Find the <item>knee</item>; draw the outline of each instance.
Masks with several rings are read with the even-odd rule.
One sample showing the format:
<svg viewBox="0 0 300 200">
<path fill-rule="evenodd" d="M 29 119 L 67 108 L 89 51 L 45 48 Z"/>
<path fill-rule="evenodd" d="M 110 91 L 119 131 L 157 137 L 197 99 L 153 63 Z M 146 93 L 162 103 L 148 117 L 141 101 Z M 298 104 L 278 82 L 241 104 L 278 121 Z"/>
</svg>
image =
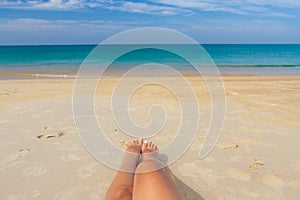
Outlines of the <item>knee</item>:
<svg viewBox="0 0 300 200">
<path fill-rule="evenodd" d="M 114 195 L 114 199 L 119 200 L 125 200 L 132 199 L 132 187 L 128 186 L 123 186 L 121 187 L 120 187 L 118 191 L 116 191 Z"/>
</svg>

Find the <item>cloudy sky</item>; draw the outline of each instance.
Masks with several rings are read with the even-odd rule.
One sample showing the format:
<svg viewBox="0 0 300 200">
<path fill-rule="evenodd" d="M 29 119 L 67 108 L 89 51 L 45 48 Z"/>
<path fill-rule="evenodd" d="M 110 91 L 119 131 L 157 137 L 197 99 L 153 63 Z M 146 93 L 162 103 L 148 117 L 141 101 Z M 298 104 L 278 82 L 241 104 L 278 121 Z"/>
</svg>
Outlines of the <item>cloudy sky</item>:
<svg viewBox="0 0 300 200">
<path fill-rule="evenodd" d="M 15 44 L 96 44 L 113 34 L 132 28 L 145 27 L 164 27 L 174 29 L 190 36 L 201 43 L 300 43 L 300 0 L 130 0 L 126 1 L 120 0 L 0 0 L 0 45 Z"/>
</svg>

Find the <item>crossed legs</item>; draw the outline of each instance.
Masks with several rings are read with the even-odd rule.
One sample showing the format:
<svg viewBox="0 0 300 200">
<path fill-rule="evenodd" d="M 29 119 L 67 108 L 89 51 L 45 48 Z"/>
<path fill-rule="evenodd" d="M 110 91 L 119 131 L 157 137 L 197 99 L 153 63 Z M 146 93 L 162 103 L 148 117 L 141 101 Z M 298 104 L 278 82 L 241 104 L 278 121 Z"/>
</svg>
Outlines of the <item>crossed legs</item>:
<svg viewBox="0 0 300 200">
<path fill-rule="evenodd" d="M 107 191 L 105 199 L 108 200 L 154 200 L 183 200 L 182 194 L 180 192 L 171 171 L 166 167 L 162 168 L 161 162 L 157 159 L 159 155 L 157 146 L 151 142 L 144 142 L 141 140 L 132 140 L 127 145 L 123 161 L 121 166 L 109 188 Z M 142 156 L 142 162 L 138 164 L 140 153 Z"/>
</svg>

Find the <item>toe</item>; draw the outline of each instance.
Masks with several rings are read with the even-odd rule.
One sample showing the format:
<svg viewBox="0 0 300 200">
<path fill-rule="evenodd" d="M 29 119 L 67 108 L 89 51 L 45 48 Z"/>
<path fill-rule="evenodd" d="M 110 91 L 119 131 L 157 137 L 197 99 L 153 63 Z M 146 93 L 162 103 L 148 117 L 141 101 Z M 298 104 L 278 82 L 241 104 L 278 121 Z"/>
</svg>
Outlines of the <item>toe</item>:
<svg viewBox="0 0 300 200">
<path fill-rule="evenodd" d="M 153 143 L 151 142 L 148 147 L 148 149 L 152 150 Z"/>
<path fill-rule="evenodd" d="M 156 143 L 155 145 L 154 143 L 152 148 L 154 152 L 155 151 L 157 147 Z"/>
<path fill-rule="evenodd" d="M 152 150 L 156 150 L 155 149 L 156 144 L 154 143 L 152 143 L 151 148 Z"/>
<path fill-rule="evenodd" d="M 142 145 L 142 149 L 141 147 L 143 153 L 147 148 L 147 141 L 145 141 Z"/>
<path fill-rule="evenodd" d="M 142 145 L 143 143 L 143 139 L 141 138 L 139 139 L 138 140 L 138 145 Z"/>
<path fill-rule="evenodd" d="M 152 142 L 150 140 L 147 144 L 147 148 L 151 148 L 152 144 Z"/>
</svg>

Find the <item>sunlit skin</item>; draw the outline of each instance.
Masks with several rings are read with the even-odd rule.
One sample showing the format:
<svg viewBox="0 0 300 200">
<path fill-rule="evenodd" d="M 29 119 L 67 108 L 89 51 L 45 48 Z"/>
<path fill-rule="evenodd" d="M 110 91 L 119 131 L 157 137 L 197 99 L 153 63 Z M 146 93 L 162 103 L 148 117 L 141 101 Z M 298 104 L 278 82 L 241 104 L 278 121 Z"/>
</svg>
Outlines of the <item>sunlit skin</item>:
<svg viewBox="0 0 300 200">
<path fill-rule="evenodd" d="M 132 140 L 127 143 L 123 160 L 120 168 L 106 193 L 106 200 L 151 200 L 155 199 L 158 200 L 182 200 L 183 198 L 170 169 L 166 167 L 162 167 L 162 163 L 158 160 L 159 150 L 156 144 L 150 141 L 148 142 L 140 139 L 138 140 Z M 143 160 L 139 163 L 140 154 Z"/>
</svg>

